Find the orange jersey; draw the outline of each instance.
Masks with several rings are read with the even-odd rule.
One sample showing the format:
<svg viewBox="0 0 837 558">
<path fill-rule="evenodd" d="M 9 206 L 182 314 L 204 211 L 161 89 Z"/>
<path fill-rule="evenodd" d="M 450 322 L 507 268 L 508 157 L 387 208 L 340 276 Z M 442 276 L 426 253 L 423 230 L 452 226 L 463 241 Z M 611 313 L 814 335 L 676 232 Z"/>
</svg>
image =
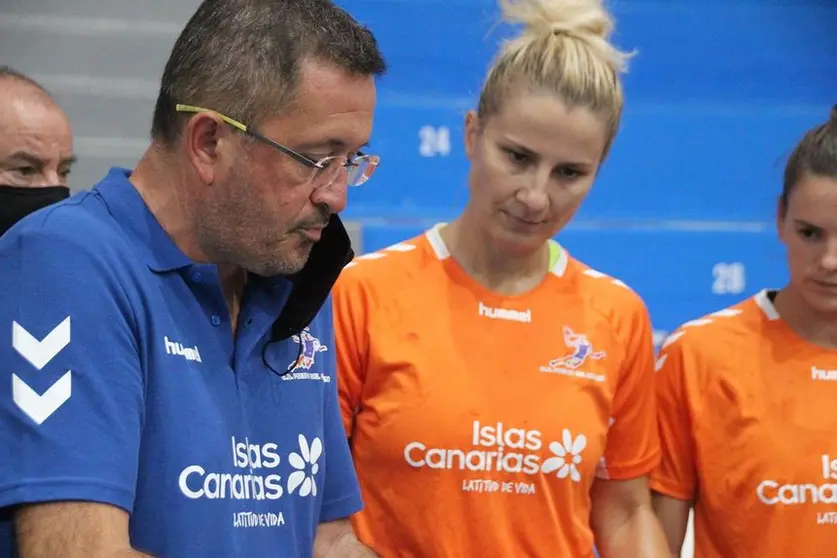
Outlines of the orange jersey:
<svg viewBox="0 0 837 558">
<path fill-rule="evenodd" d="M 699 558 L 786 558 L 790 557 L 823 558 L 837 556 L 834 540 L 837 535 L 837 411 L 837 353 L 813 345 L 799 338 L 779 316 L 765 290 L 742 303 L 680 326 L 663 344 L 656 367 L 660 433 L 663 447 L 662 463 L 653 476 L 652 489 L 675 498 L 695 501 L 695 555 Z"/>
<path fill-rule="evenodd" d="M 436 228 L 424 235 L 358 259 L 343 272 L 334 292 L 340 398 L 366 508 L 352 519 L 358 537 L 384 557 L 592 557 L 594 542 L 589 522 L 591 509 L 590 490 L 595 478 L 629 479 L 646 475 L 659 463 L 653 384 L 654 351 L 649 317 L 641 299 L 622 283 L 583 265 L 553 244 L 557 258 L 545 280 L 530 293 L 504 297 L 487 290 L 469 277 L 450 255 Z"/>
</svg>

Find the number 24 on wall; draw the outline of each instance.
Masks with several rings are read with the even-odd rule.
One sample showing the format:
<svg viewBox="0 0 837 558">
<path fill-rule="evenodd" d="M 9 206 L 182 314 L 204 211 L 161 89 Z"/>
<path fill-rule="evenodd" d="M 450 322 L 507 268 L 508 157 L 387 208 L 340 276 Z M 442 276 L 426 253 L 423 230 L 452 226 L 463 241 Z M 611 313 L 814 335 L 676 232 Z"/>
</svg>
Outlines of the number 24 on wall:
<svg viewBox="0 0 837 558">
<path fill-rule="evenodd" d="M 450 129 L 445 126 L 436 126 L 426 125 L 419 129 L 419 154 L 423 157 L 427 157 L 446 156 L 450 154 L 451 148 Z"/>
</svg>

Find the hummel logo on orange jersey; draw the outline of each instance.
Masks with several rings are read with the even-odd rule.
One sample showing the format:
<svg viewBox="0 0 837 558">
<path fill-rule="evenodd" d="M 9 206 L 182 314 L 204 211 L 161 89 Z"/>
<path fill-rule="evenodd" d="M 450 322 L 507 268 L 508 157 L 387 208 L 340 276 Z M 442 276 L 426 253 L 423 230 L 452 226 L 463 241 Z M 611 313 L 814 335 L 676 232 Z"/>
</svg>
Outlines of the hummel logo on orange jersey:
<svg viewBox="0 0 837 558">
<path fill-rule="evenodd" d="M 524 323 L 531 323 L 532 319 L 532 313 L 530 308 L 524 311 L 489 307 L 480 302 L 478 311 L 479 315 L 493 319 L 516 321 Z"/>
<path fill-rule="evenodd" d="M 837 381 L 837 370 L 820 369 L 815 366 L 811 366 L 811 374 L 812 380 Z"/>
</svg>

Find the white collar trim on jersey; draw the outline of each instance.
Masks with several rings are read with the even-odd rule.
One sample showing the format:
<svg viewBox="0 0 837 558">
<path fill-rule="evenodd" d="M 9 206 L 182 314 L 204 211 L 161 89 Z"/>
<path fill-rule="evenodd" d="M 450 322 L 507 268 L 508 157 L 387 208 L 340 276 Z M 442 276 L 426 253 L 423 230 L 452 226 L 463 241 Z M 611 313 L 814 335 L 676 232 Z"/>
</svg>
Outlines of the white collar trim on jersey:
<svg viewBox="0 0 837 558">
<path fill-rule="evenodd" d="M 438 259 L 443 260 L 450 257 L 450 253 L 444 241 L 441 236 L 440 232 L 441 228 L 447 223 L 438 223 L 430 229 L 426 231 L 425 236 L 433 249 Z"/>
<path fill-rule="evenodd" d="M 425 235 L 438 259 L 444 260 L 450 257 L 451 255 L 449 250 L 440 234 L 440 230 L 447 223 L 438 223 L 430 229 L 426 231 Z M 568 258 L 567 251 L 556 242 L 551 240 L 560 250 L 557 260 L 550 270 L 551 273 L 559 277 L 563 276 L 568 266 Z"/>
<path fill-rule="evenodd" d="M 769 290 L 767 289 L 763 289 L 754 296 L 755 302 L 763 312 L 768 319 L 772 321 L 780 319 L 780 316 L 773 303 L 768 296 Z"/>
</svg>

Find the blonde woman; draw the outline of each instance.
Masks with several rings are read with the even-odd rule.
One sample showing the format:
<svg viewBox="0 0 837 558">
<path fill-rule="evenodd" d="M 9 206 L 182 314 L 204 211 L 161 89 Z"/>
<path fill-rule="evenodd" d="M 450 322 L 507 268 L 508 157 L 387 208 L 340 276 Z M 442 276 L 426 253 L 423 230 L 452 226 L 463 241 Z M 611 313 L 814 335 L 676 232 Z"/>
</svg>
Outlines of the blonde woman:
<svg viewBox="0 0 837 558">
<path fill-rule="evenodd" d="M 501 3 L 507 20 L 525 25 L 521 36 L 503 46 L 485 81 L 477 109 L 465 117 L 465 144 L 470 163 L 470 199 L 462 215 L 417 237 L 359 260 L 344 271 L 335 291 L 338 368 L 342 410 L 366 507 L 352 522 L 358 537 L 384 557 L 484 558 L 493 557 L 593 557 L 595 545 L 603 558 L 665 556 L 667 546 L 652 510 L 646 477 L 659 460 L 653 386 L 654 362 L 651 325 L 642 300 L 624 284 L 578 262 L 551 239 L 569 221 L 590 190 L 618 128 L 623 102 L 619 76 L 627 57 L 608 42 L 613 22 L 598 0 L 533 0 Z"/>
</svg>

